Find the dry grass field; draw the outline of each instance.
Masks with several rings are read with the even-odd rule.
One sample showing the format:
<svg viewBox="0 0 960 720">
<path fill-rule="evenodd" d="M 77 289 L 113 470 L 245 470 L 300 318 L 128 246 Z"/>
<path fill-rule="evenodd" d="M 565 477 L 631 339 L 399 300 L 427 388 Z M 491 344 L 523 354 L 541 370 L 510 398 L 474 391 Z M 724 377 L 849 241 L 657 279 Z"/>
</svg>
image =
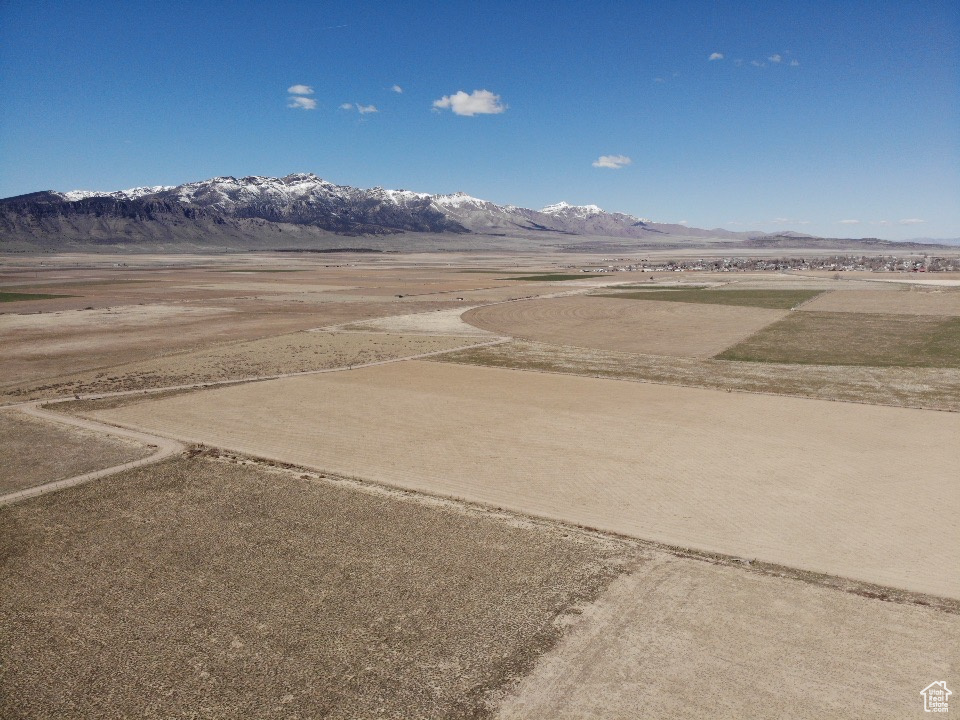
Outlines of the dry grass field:
<svg viewBox="0 0 960 720">
<path fill-rule="evenodd" d="M 462 253 L 0 256 L 0 402 L 85 395 L 50 409 L 201 444 L 188 450 L 158 436 L 155 463 L 0 507 L 0 718 L 443 718 L 908 717 L 921 712 L 919 689 L 960 671 L 960 293 L 956 276 L 911 274 L 739 272 L 581 273 L 614 262 L 606 255 Z M 0 493 L 147 456 L 150 448 L 30 417 L 0 408 Z M 702 258 L 703 249 L 652 250 L 649 259 Z M 197 384 L 256 379 L 262 381 L 198 390 Z"/>
<path fill-rule="evenodd" d="M 369 332 L 300 332 L 283 334 L 252 341 L 220 344 L 196 351 L 162 356 L 149 360 L 113 366 L 107 369 L 60 376 L 56 380 L 21 384 L 5 394 L 15 399 L 124 391 L 294 373 L 361 364 L 461 347 L 478 341 L 474 338 L 374 333 Z"/>
<path fill-rule="evenodd" d="M 960 532 L 951 519 L 960 513 L 960 490 L 954 482 L 960 457 L 960 417 L 956 414 L 715 391 L 416 361 L 378 367 L 205 391 L 93 413 L 93 417 L 183 439 L 427 492 L 449 495 L 674 545 L 708 550 L 950 597 L 960 597 Z M 917 502 L 923 497 L 936 497 L 936 503 Z"/>
<path fill-rule="evenodd" d="M 960 616 L 927 609 L 890 604 L 802 583 L 689 560 L 657 557 L 615 581 L 554 649 L 548 652 L 499 709 L 497 720 L 580 720 L 584 718 L 750 718 L 773 717 L 808 718 L 888 718 L 892 720 L 923 716 L 919 691 L 935 678 L 953 678 L 960 667 Z"/>
<path fill-rule="evenodd" d="M 885 367 L 811 365 L 789 365 L 636 354 L 521 341 L 511 342 L 457 351 L 437 357 L 437 361 L 665 384 L 718 389 L 730 391 L 764 393 L 849 402 L 960 412 L 960 370 L 949 368 Z"/>
<path fill-rule="evenodd" d="M 0 410 L 0 494 L 6 493 L 114 466 L 150 455 L 152 450 L 133 441 L 42 420 L 28 416 L 16 409 Z"/>
<path fill-rule="evenodd" d="M 830 365 L 849 365 L 960 368 L 960 318 L 948 316 L 799 311 L 766 327 L 716 356 L 720 359 L 772 363 Z"/>
<path fill-rule="evenodd" d="M 960 290 L 908 290 L 890 289 L 876 290 L 871 287 L 857 290 L 839 290 L 823 294 L 804 305 L 804 310 L 813 311 L 950 316 L 960 316 Z"/>
<path fill-rule="evenodd" d="M 269 256 L 252 259 L 206 258 L 142 257 L 135 264 L 77 257 L 23 263 L 24 267 L 0 267 L 0 291 L 21 299 L 4 303 L 0 316 L 0 341 L 5 349 L 0 360 L 0 400 L 45 397 L 72 391 L 73 387 L 119 388 L 152 386 L 131 375 L 213 379 L 243 374 L 209 365 L 220 357 L 227 366 L 276 366 L 279 337 L 299 331 L 385 317 L 439 310 L 450 313 L 474 303 L 555 292 L 555 287 L 508 281 L 492 281 L 449 268 L 408 267 L 394 259 L 395 267 L 381 267 L 371 260 L 337 256 L 349 262 L 333 266 Z M 250 341 L 248 348 L 229 347 Z M 55 292 L 63 296 L 38 300 Z"/>
<path fill-rule="evenodd" d="M 529 340 L 597 349 L 672 356 L 711 356 L 786 315 L 784 311 L 768 309 L 655 301 L 641 302 L 603 297 L 572 296 L 518 302 L 477 308 L 464 313 L 465 321 L 485 330 Z"/>
<path fill-rule="evenodd" d="M 322 305 L 320 309 L 297 305 L 280 308 L 263 308 L 234 301 L 232 305 L 199 305 L 155 304 L 122 306 L 90 311 L 78 310 L 26 315 L 10 314 L 0 315 L 0 335 L 5 349 L 0 363 L 0 392 L 32 382 L 154 358 L 160 355 L 195 350 L 222 343 L 263 338 L 294 331 L 393 313 L 412 312 L 409 308 L 358 303 Z"/>
<path fill-rule="evenodd" d="M 81 718 L 258 718 L 485 717 L 504 686 L 523 675 L 560 634 L 560 621 L 573 606 L 592 600 L 620 569 L 630 550 L 623 545 L 561 527 L 523 522 L 344 486 L 202 457 L 165 462 L 0 510 L 0 577 L 4 592 L 0 594 L 0 716 L 27 720 Z"/>
</svg>

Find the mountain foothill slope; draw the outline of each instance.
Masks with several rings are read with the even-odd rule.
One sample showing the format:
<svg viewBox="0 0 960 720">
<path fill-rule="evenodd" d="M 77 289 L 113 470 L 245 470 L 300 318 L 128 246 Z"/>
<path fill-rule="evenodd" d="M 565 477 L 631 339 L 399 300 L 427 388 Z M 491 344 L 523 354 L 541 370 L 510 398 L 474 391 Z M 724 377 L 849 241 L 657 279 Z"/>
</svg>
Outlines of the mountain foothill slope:
<svg viewBox="0 0 960 720">
<path fill-rule="evenodd" d="M 628 214 L 605 211 L 595 205 L 576 206 L 562 202 L 537 210 L 493 203 L 461 193 L 442 195 L 378 188 L 364 189 L 330 183 L 309 172 L 277 178 L 261 176 L 221 177 L 175 186 L 140 187 L 121 191 L 42 191 L 0 200 L 0 249 L 55 249 L 59 246 L 189 244 L 250 248 L 310 248 L 333 236 L 389 236 L 404 233 L 424 233 L 450 242 L 464 236 L 544 237 L 558 246 L 585 237 L 602 237 L 658 243 L 679 241 L 692 247 L 705 240 L 763 244 L 784 236 L 716 229 L 708 230 L 655 222 Z M 818 240 L 792 235 L 787 242 L 795 247 L 799 240 Z"/>
</svg>

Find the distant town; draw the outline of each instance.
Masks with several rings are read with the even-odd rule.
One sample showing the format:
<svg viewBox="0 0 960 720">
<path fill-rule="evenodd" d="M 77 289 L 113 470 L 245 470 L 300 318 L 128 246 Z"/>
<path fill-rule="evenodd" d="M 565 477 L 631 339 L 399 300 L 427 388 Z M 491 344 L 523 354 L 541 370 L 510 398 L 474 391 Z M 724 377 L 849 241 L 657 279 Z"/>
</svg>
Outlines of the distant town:
<svg viewBox="0 0 960 720">
<path fill-rule="evenodd" d="M 667 260 L 653 261 L 644 260 L 638 261 L 626 258 L 615 258 L 605 259 L 600 262 L 623 263 L 583 268 L 579 268 L 580 272 L 589 273 L 626 272 L 676 272 L 691 271 L 714 272 L 778 271 L 797 270 L 849 272 L 854 271 L 910 273 L 919 272 L 960 272 L 960 257 L 922 256 L 905 257 L 887 256 L 864 256 L 834 255 L 820 258 L 754 258 L 732 257 L 713 259 Z"/>
</svg>

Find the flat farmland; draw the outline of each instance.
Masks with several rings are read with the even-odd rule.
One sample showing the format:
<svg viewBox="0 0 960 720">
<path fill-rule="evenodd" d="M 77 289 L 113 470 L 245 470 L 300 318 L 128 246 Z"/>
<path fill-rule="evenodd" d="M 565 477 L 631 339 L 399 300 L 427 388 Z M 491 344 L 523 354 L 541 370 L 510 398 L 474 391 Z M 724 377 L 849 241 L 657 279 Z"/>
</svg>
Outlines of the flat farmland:
<svg viewBox="0 0 960 720">
<path fill-rule="evenodd" d="M 960 368 L 960 317 L 927 315 L 799 311 L 764 328 L 718 355 L 717 359 L 768 363 L 920 367 L 939 368 Z"/>
<path fill-rule="evenodd" d="M 709 357 L 785 316 L 787 311 L 760 308 L 707 305 L 651 300 L 642 302 L 604 297 L 571 296 L 509 303 L 478 308 L 464 313 L 465 321 L 488 331 L 535 341 L 598 349 L 660 355 Z"/>
<path fill-rule="evenodd" d="M 125 391 L 223 381 L 310 371 L 374 362 L 457 348 L 488 338 L 446 337 L 439 335 L 368 332 L 304 332 L 287 333 L 250 341 L 218 344 L 195 351 L 165 355 L 143 361 L 116 365 L 109 368 L 65 375 L 52 380 L 21 384 L 7 393 L 16 399 Z M 475 336 L 482 332 L 471 326 L 459 323 Z M 427 319 L 443 315 L 444 311 L 424 314 Z"/>
<path fill-rule="evenodd" d="M 348 485 L 200 456 L 167 461 L 0 510 L 0 653 L 0 717 L 33 720 L 76 718 L 484 718 L 503 687 L 528 671 L 540 654 L 555 643 L 572 607 L 595 598 L 635 552 L 624 544 L 546 523 L 532 523 L 389 493 L 361 491 Z"/>
<path fill-rule="evenodd" d="M 178 354 L 212 349 L 225 344 L 262 339 L 303 330 L 374 318 L 468 305 L 456 299 L 480 287 L 481 298 L 535 294 L 537 290 L 524 283 L 493 282 L 449 269 L 374 267 L 354 261 L 332 267 L 298 258 L 265 255 L 250 258 L 170 257 L 151 256 L 90 258 L 75 256 L 23 260 L 23 267 L 0 267 L 0 292 L 17 299 L 0 306 L 0 394 L 21 398 L 23 389 L 73 382 L 80 372 L 101 370 Z"/>
<path fill-rule="evenodd" d="M 880 290 L 869 289 L 847 290 L 839 290 L 823 294 L 804 305 L 804 311 L 819 311 L 865 313 L 952 316 L 960 316 L 960 290 L 903 290 L 891 288 Z"/>
<path fill-rule="evenodd" d="M 614 294 L 604 294 L 599 296 L 638 300 L 678 302 L 715 305 L 753 307 L 787 310 L 812 299 L 821 293 L 817 290 L 751 289 L 683 289 L 679 287 L 673 287 L 666 291 L 645 288 L 638 291 L 618 292 Z"/>
<path fill-rule="evenodd" d="M 950 368 L 888 367 L 782 364 L 662 356 L 609 351 L 515 340 L 509 342 L 460 350 L 437 357 L 437 361 L 665 384 L 719 389 L 728 391 L 764 393 L 840 401 L 960 412 L 960 369 Z"/>
<path fill-rule="evenodd" d="M 6 493 L 107 468 L 150 455 L 154 451 L 134 441 L 102 434 L 75 427 L 30 417 L 17 409 L 0 410 L 0 494 Z"/>
<path fill-rule="evenodd" d="M 960 416 L 948 413 L 837 403 L 413 361 L 393 365 L 207 391 L 92 413 L 94 417 L 184 439 L 417 490 L 453 496 L 671 544 L 750 558 L 948 597 L 960 597 L 960 532 L 953 520 L 960 512 L 956 469 L 960 461 Z"/>
<path fill-rule="evenodd" d="M 807 584 L 679 558 L 662 557 L 643 564 L 632 573 L 620 577 L 582 616 L 555 648 L 548 652 L 499 709 L 497 720 L 581 720 L 585 718 L 810 718 L 886 718 L 893 720 L 923 715 L 919 692 L 933 678 L 953 678 L 960 667 L 960 616 L 930 609 L 891 604 Z"/>
<path fill-rule="evenodd" d="M 70 310 L 46 313 L 0 315 L 0 341 L 4 349 L 0 363 L 0 390 L 15 389 L 29 382 L 155 358 L 159 355 L 196 350 L 218 344 L 254 339 L 322 326 L 435 307 L 427 303 L 413 308 L 392 303 L 329 303 L 318 306 L 303 304 L 275 304 L 233 300 L 198 304 L 188 303 L 132 304 L 91 310 Z"/>
</svg>

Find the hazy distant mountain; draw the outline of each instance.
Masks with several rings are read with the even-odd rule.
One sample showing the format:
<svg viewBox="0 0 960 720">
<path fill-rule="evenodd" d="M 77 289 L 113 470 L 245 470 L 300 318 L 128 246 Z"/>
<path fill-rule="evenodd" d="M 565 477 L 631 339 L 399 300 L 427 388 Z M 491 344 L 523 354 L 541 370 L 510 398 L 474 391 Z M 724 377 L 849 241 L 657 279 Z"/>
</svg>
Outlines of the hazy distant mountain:
<svg viewBox="0 0 960 720">
<path fill-rule="evenodd" d="M 595 205 L 575 206 L 562 202 L 537 210 L 497 204 L 461 193 L 434 195 L 403 190 L 365 189 L 336 185 L 307 172 L 279 178 L 252 176 L 240 178 L 222 177 L 176 186 L 141 187 L 119 191 L 45 191 L 0 200 L 0 247 L 43 247 L 95 245 L 180 245 L 263 248 L 316 246 L 332 236 L 379 236 L 403 233 L 524 237 L 543 235 L 681 242 L 695 238 L 760 243 L 768 236 L 773 246 L 789 237 L 692 228 L 682 225 L 657 223 L 627 214 L 605 211 Z M 395 242 L 396 249 L 404 248 L 403 240 Z"/>
</svg>

